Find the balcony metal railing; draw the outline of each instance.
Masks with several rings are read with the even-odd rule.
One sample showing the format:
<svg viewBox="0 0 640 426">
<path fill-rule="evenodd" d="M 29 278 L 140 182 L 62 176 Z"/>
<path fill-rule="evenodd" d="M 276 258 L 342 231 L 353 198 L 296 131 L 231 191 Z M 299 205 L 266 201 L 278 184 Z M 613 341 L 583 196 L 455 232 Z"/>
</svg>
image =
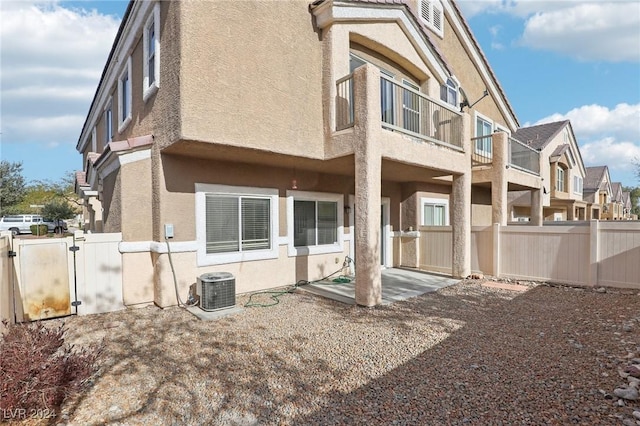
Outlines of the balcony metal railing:
<svg viewBox="0 0 640 426">
<path fill-rule="evenodd" d="M 385 75 L 381 75 L 381 101 L 382 127 L 410 135 L 421 139 L 451 146 L 457 149 L 462 149 L 462 123 L 461 114 L 451 107 L 444 103 L 428 97 L 416 90 L 398 83 Z"/>
<path fill-rule="evenodd" d="M 492 135 L 485 136 L 475 137 L 471 139 L 472 151 L 472 166 L 491 166 L 493 158 L 492 141 Z"/>
<path fill-rule="evenodd" d="M 508 162 L 509 166 L 529 173 L 540 175 L 540 152 L 509 136 L 508 143 Z M 472 138 L 472 167 L 477 166 L 491 166 L 493 161 L 493 156 L 492 135 L 478 137 Z"/>
<path fill-rule="evenodd" d="M 510 137 L 509 140 L 509 162 L 510 166 L 521 170 L 539 175 L 540 173 L 540 152 L 515 139 Z"/>
<path fill-rule="evenodd" d="M 336 130 L 338 131 L 354 126 L 354 106 L 353 99 L 354 101 L 353 82 L 353 74 L 350 74 L 336 81 L 336 87 L 337 91 L 336 98 Z"/>
<path fill-rule="evenodd" d="M 398 83 L 386 76 L 382 75 L 380 83 L 381 97 L 381 111 L 382 127 L 410 135 L 425 140 L 452 147 L 458 150 L 462 150 L 462 115 L 451 106 L 435 99 L 430 98 L 416 90 Z M 353 74 L 350 74 L 336 81 L 336 132 L 354 126 L 354 101 Z"/>
</svg>

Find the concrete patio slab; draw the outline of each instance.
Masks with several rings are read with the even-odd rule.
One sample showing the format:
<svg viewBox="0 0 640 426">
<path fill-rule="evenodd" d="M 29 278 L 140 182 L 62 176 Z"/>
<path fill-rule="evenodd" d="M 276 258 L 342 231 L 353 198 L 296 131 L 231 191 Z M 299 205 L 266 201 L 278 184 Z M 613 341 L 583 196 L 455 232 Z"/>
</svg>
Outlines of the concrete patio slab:
<svg viewBox="0 0 640 426">
<path fill-rule="evenodd" d="M 397 268 L 387 269 L 382 271 L 382 304 L 385 305 L 404 300 L 437 290 L 444 287 L 458 283 L 459 281 L 448 276 L 432 273 L 428 273 L 421 271 Z M 337 283 L 330 280 L 315 282 L 298 288 L 298 290 L 308 292 L 347 304 L 355 304 L 355 281 L 354 277 L 349 277 L 353 280 L 348 283 Z"/>
</svg>

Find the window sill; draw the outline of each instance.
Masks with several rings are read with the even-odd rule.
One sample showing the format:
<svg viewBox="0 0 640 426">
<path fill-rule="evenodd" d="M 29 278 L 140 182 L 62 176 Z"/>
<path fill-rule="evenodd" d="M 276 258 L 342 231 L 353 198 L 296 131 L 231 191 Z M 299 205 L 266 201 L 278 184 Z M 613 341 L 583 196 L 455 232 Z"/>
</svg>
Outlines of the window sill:
<svg viewBox="0 0 640 426">
<path fill-rule="evenodd" d="M 143 94 L 143 101 L 145 102 L 157 92 L 159 88 L 156 80 L 152 85 L 144 89 Z"/>
<path fill-rule="evenodd" d="M 250 252 L 252 251 L 231 253 L 206 254 L 204 250 L 197 251 L 197 267 L 237 263 L 260 260 L 277 259 L 278 257 L 278 251 L 276 247 L 275 249 L 260 251 Z"/>
<path fill-rule="evenodd" d="M 334 244 L 315 246 L 297 247 L 289 245 L 288 249 L 288 253 L 289 257 L 305 256 L 312 255 L 326 254 L 335 253 L 342 253 L 344 250 L 342 244 L 338 243 Z"/>
<path fill-rule="evenodd" d="M 118 133 L 122 133 L 128 126 L 132 119 L 132 118 L 131 114 L 129 114 L 126 119 L 119 124 L 118 129 Z"/>
</svg>

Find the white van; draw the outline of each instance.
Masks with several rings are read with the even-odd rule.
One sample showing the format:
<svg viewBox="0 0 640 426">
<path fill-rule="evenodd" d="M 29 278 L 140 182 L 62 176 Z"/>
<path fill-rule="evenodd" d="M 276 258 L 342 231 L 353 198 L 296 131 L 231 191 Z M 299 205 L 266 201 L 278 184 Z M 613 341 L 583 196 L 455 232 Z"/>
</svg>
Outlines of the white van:
<svg viewBox="0 0 640 426">
<path fill-rule="evenodd" d="M 10 231 L 15 235 L 22 233 L 31 233 L 30 225 L 36 225 L 43 224 L 47 225 L 49 232 L 61 232 L 67 230 L 67 225 L 63 220 L 57 221 L 45 219 L 40 215 L 24 214 L 19 215 L 10 215 L 0 218 L 0 231 Z"/>
</svg>

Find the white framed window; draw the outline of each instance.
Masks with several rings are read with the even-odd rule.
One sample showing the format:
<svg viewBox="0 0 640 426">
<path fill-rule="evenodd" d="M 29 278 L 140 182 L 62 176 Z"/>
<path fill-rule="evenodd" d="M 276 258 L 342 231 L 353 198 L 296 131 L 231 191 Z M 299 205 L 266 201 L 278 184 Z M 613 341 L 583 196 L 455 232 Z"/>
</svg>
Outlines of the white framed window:
<svg viewBox="0 0 640 426">
<path fill-rule="evenodd" d="M 112 99 L 110 98 L 104 111 L 104 124 L 105 128 L 104 135 L 104 147 L 113 140 L 113 118 Z"/>
<path fill-rule="evenodd" d="M 91 152 L 97 152 L 97 133 L 95 125 L 92 130 L 91 137 Z"/>
<path fill-rule="evenodd" d="M 159 65 L 160 61 L 160 43 L 159 39 L 160 31 L 160 4 L 156 3 L 152 12 L 145 23 L 143 37 L 143 99 L 145 102 L 158 90 L 159 86 L 160 69 Z"/>
<path fill-rule="evenodd" d="M 421 224 L 424 226 L 449 226 L 449 199 L 425 198 L 421 198 L 421 211 L 422 217 Z"/>
<path fill-rule="evenodd" d="M 420 15 L 424 23 L 439 36 L 443 38 L 444 32 L 444 11 L 440 0 L 420 0 Z"/>
<path fill-rule="evenodd" d="M 574 176 L 573 181 L 573 192 L 576 194 L 582 194 L 583 192 L 583 178 L 580 176 Z"/>
<path fill-rule="evenodd" d="M 297 191 L 287 191 L 288 252 L 290 256 L 343 252 L 343 208 L 344 203 L 342 194 L 321 193 Z"/>
<path fill-rule="evenodd" d="M 132 115 L 131 108 L 132 104 L 131 81 L 131 57 L 129 56 L 122 72 L 118 80 L 118 105 L 119 109 L 118 114 L 118 132 L 120 133 L 124 130 L 131 120 Z"/>
<path fill-rule="evenodd" d="M 441 100 L 453 106 L 458 107 L 458 92 L 459 84 L 451 77 L 447 79 L 446 84 L 441 85 Z"/>
<path fill-rule="evenodd" d="M 565 188 L 566 182 L 566 171 L 562 166 L 558 165 L 557 164 L 556 175 L 556 191 L 559 191 L 566 192 Z"/>
<path fill-rule="evenodd" d="M 493 126 L 492 121 L 476 112 L 475 115 L 475 140 L 474 149 L 475 153 L 491 158 L 492 158 L 492 140 Z"/>
<path fill-rule="evenodd" d="M 197 254 L 198 266 L 211 265 L 278 258 L 278 189 L 242 187 L 196 183 L 196 218 Z"/>
</svg>

